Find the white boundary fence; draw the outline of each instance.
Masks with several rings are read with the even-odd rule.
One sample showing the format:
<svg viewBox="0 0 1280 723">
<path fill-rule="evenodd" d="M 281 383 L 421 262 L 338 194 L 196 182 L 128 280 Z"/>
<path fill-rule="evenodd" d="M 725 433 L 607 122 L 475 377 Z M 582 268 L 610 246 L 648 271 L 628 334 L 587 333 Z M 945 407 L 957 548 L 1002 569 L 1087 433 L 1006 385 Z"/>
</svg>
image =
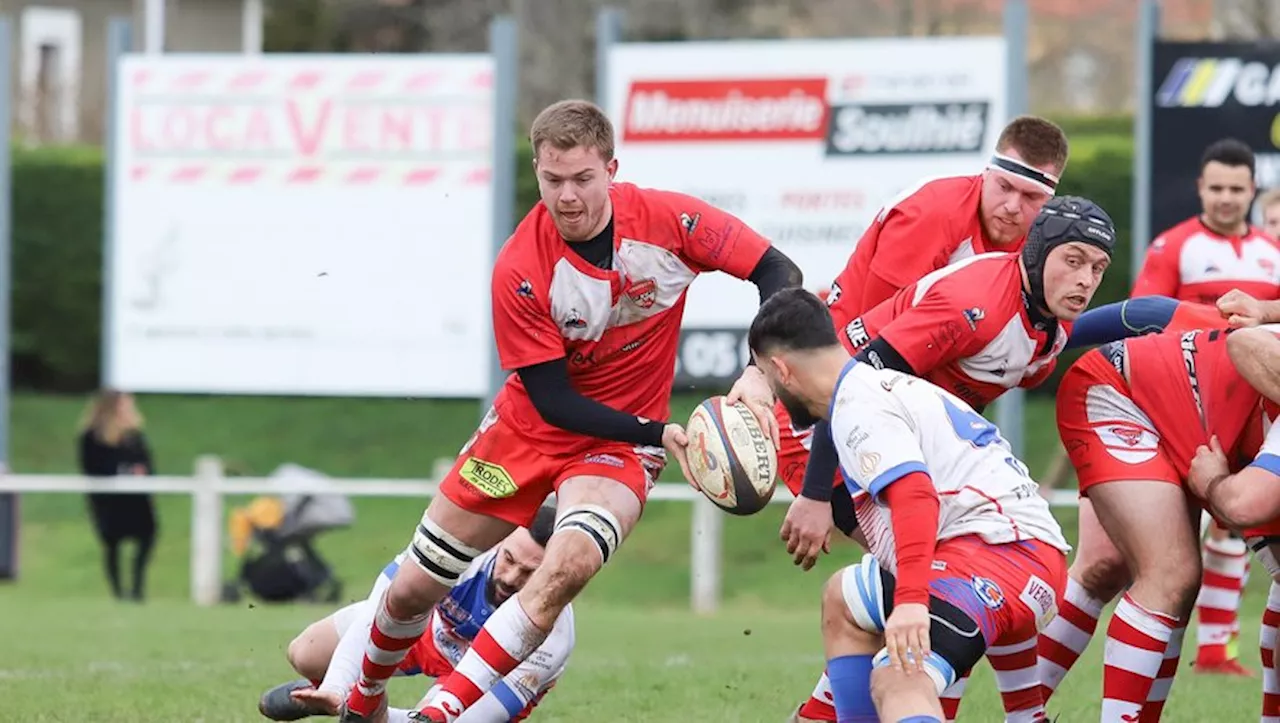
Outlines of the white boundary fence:
<svg viewBox="0 0 1280 723">
<path fill-rule="evenodd" d="M 223 535 L 225 527 L 224 496 L 298 493 L 335 494 L 356 497 L 411 497 L 424 502 L 436 492 L 435 480 L 392 479 L 276 478 L 225 477 L 220 458 L 204 455 L 196 460 L 194 477 L 155 476 L 129 476 L 94 478 L 72 475 L 34 475 L 6 474 L 0 477 L 0 492 L 63 493 L 110 492 L 139 492 L 187 494 L 192 497 L 190 581 L 192 601 L 207 607 L 219 603 L 222 584 Z M 691 601 L 694 612 L 707 613 L 716 611 L 720 597 L 722 524 L 726 515 L 695 490 L 683 484 L 661 483 L 652 490 L 649 500 L 691 502 Z M 1055 490 L 1049 500 L 1054 507 L 1074 507 L 1079 504 L 1075 490 Z M 776 504 L 789 503 L 794 497 L 781 485 L 770 502 Z M 779 560 L 787 559 L 779 541 Z M 384 560 L 370 560 L 370 566 L 381 566 Z"/>
</svg>

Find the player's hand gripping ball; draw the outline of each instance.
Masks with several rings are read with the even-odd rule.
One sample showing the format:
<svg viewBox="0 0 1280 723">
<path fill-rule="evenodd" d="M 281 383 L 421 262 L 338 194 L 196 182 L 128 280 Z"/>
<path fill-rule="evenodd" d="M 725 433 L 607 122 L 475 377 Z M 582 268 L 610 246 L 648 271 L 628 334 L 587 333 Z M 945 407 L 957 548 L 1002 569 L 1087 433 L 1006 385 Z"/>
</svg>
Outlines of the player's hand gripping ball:
<svg viewBox="0 0 1280 723">
<path fill-rule="evenodd" d="M 685 429 L 690 443 L 687 448 L 689 472 L 704 495 L 723 510 L 736 515 L 750 515 L 764 508 L 769 502 L 775 490 L 777 471 L 777 453 L 771 440 L 747 406 L 740 402 L 730 405 L 722 395 L 703 401 L 694 411 Z"/>
</svg>

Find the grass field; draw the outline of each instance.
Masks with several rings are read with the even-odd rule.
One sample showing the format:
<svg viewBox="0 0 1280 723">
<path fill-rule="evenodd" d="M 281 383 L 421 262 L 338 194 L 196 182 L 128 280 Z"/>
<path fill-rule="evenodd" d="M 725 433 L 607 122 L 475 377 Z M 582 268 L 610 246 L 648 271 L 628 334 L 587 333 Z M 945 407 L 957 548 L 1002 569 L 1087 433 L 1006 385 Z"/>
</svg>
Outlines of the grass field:
<svg viewBox="0 0 1280 723">
<path fill-rule="evenodd" d="M 235 605 L 203 610 L 186 603 L 189 508 L 181 497 L 160 498 L 161 532 L 146 606 L 116 603 L 108 598 L 81 497 L 73 495 L 26 495 L 23 501 L 23 565 L 19 582 L 0 587 L 0 719 L 20 721 L 250 721 L 258 718 L 254 706 L 259 691 L 291 676 L 282 653 L 291 636 L 328 609 L 314 606 Z M 840 545 L 811 573 L 791 567 L 775 537 L 785 508 L 776 505 L 754 517 L 725 519 L 723 611 L 710 617 L 689 614 L 689 507 L 674 503 L 653 503 L 632 538 L 576 605 L 579 634 L 569 673 L 534 719 L 546 721 L 779 721 L 809 692 L 821 667 L 817 612 L 818 592 L 827 575 L 855 558 L 855 548 Z M 245 473 L 265 474 L 282 462 L 297 462 L 339 477 L 421 477 L 429 474 L 435 458 L 453 456 L 479 415 L 474 404 L 421 401 L 170 397 L 140 399 L 161 473 L 188 474 L 196 454 L 216 453 Z M 356 526 L 321 537 L 319 547 L 347 585 L 347 598 L 362 597 L 377 568 L 403 546 L 422 509 L 420 501 L 361 499 Z M 13 407 L 12 467 L 20 472 L 73 472 L 73 433 L 82 399 L 18 396 Z M 1207 678 L 1181 675 L 1165 721 L 1249 720 L 1258 717 L 1259 682 Z M 1102 645 L 1096 642 L 1050 707 L 1064 722 L 1097 719 Z M 1028 462 L 1034 471 L 1044 470 L 1058 447 L 1045 400 L 1031 398 L 1027 412 Z M 962 708 L 961 721 L 1000 720 L 998 697 L 985 668 L 977 674 Z M 1246 661 L 1256 668 L 1257 623 L 1265 597 L 1265 582 L 1255 573 L 1246 604 L 1242 645 Z M 392 694 L 405 704 L 421 692 L 420 681 L 398 681 Z M 680 397 L 674 417 L 686 416 L 695 399 Z M 1064 529 L 1074 533 L 1074 511 L 1059 510 Z"/>
</svg>

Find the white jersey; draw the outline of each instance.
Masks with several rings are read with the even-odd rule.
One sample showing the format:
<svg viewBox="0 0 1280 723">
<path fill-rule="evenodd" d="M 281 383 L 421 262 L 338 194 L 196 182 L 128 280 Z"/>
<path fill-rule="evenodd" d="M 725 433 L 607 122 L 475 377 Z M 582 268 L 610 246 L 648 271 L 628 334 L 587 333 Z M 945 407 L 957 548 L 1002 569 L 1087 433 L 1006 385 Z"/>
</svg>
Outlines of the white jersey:
<svg viewBox="0 0 1280 723">
<path fill-rule="evenodd" d="M 1276 424 L 1274 419 L 1264 412 L 1262 419 L 1265 438 L 1259 451 L 1250 465 L 1261 468 L 1280 477 L 1280 424 Z"/>
<path fill-rule="evenodd" d="M 840 376 L 831 406 L 831 430 L 843 473 L 855 501 L 855 513 L 873 554 L 880 564 L 896 574 L 896 548 L 889 509 L 879 495 L 891 483 L 915 471 L 929 474 L 940 499 L 938 541 L 974 534 L 992 545 L 1037 539 L 1068 553 L 1070 549 L 1058 524 L 1023 463 L 1015 457 L 995 426 L 957 397 L 921 378 L 851 360 Z"/>
</svg>

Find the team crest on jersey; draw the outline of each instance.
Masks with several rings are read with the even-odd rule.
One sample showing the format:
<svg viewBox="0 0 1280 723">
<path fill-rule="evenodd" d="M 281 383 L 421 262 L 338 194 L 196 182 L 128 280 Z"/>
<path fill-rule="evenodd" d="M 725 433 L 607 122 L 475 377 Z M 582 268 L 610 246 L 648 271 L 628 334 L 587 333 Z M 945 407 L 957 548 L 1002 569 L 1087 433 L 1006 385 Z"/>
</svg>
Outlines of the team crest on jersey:
<svg viewBox="0 0 1280 723">
<path fill-rule="evenodd" d="M 693 235 L 700 221 L 700 213 L 696 213 L 692 215 L 685 213 L 681 213 L 680 218 L 680 223 L 688 235 Z"/>
<path fill-rule="evenodd" d="M 565 328 L 576 329 L 583 329 L 587 327 L 587 323 L 581 314 L 577 309 L 570 309 L 568 316 L 564 320 L 563 324 Z"/>
<path fill-rule="evenodd" d="M 980 307 L 973 307 L 962 311 L 963 315 L 971 330 L 976 331 L 977 323 L 985 318 L 985 311 Z"/>
<path fill-rule="evenodd" d="M 516 294 L 521 297 L 529 299 L 534 299 L 535 297 L 534 291 L 531 282 L 525 278 L 517 287 Z"/>
<path fill-rule="evenodd" d="M 861 473 L 865 476 L 869 476 L 873 474 L 879 466 L 881 458 L 879 454 L 875 452 L 864 452 L 859 455 L 859 465 Z"/>
<path fill-rule="evenodd" d="M 1006 600 L 1005 595 L 1000 587 L 995 582 L 983 577 L 973 576 L 971 579 L 972 586 L 979 600 L 987 607 L 992 610 L 998 610 L 1004 606 Z"/>
<path fill-rule="evenodd" d="M 1113 426 L 1110 431 L 1129 447 L 1136 447 L 1141 440 L 1143 434 L 1142 430 L 1130 427 L 1118 426 Z"/>
<path fill-rule="evenodd" d="M 626 293 L 628 297 L 635 305 L 643 309 L 648 309 L 652 307 L 656 300 L 656 295 L 657 287 L 654 279 L 650 278 L 640 280 L 628 286 Z"/>
</svg>

